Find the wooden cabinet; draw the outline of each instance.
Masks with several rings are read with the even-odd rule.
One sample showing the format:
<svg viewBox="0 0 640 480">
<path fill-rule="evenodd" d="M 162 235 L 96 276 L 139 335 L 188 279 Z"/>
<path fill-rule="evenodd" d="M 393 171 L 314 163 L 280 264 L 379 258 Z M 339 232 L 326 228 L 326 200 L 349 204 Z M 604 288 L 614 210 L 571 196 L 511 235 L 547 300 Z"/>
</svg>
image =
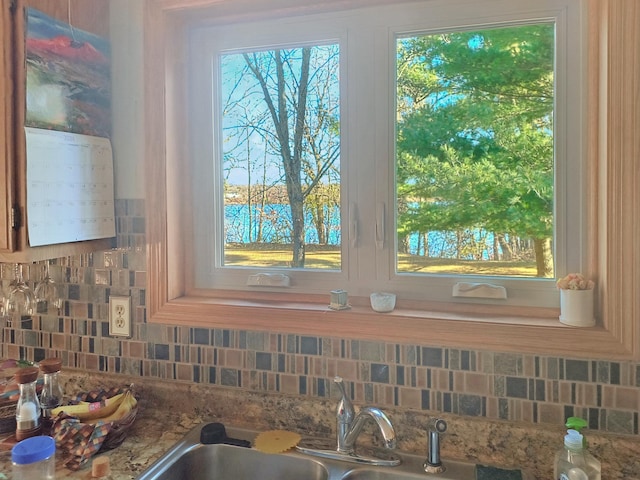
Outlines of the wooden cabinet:
<svg viewBox="0 0 640 480">
<path fill-rule="evenodd" d="M 30 247 L 28 243 L 26 200 L 26 152 L 24 128 L 25 108 L 25 7 L 31 7 L 62 21 L 70 23 L 76 28 L 88 31 L 107 38 L 109 31 L 109 2 L 104 0 L 1 0 L 0 18 L 0 173 L 0 262 L 27 262 L 72 255 L 111 248 L 114 242 L 113 238 L 37 247 Z"/>
<path fill-rule="evenodd" d="M 12 119 L 14 83 L 12 74 L 13 66 L 13 51 L 11 43 L 12 37 L 12 15 L 10 7 L 3 1 L 0 13 L 0 174 L 0 252 L 12 251 L 15 240 L 10 219 L 11 209 L 13 202 L 14 192 L 12 180 L 13 176 L 13 162 L 11 161 L 14 157 L 13 126 Z"/>
</svg>

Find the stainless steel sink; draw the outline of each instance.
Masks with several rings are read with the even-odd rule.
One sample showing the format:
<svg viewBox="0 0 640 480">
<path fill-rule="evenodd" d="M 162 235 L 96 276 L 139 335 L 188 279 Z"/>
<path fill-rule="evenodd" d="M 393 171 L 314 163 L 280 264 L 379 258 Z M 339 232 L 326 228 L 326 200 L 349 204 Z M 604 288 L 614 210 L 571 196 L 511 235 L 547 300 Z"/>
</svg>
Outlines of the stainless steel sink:
<svg viewBox="0 0 640 480">
<path fill-rule="evenodd" d="M 353 469 L 345 473 L 339 480 L 476 480 L 475 465 L 471 464 L 456 462 L 448 462 L 446 470 L 442 473 L 434 474 L 427 474 L 422 468 L 421 464 L 411 469 L 407 463 L 398 468 L 369 468 L 371 467 Z M 410 458 L 417 459 L 417 457 L 407 455 L 403 457 L 405 461 Z"/>
<path fill-rule="evenodd" d="M 425 473 L 423 465 L 425 460 L 425 456 L 414 455 L 401 452 L 396 452 L 402 463 L 397 467 L 358 467 L 350 469 L 341 476 L 339 480 L 476 480 L 476 472 L 475 464 L 462 462 L 448 461 L 443 462 L 446 466 L 445 472 L 436 474 L 429 474 Z"/>
<path fill-rule="evenodd" d="M 274 455 L 262 453 L 256 450 L 221 444 L 212 445 L 198 445 L 173 458 L 168 462 L 153 467 L 141 475 L 139 479 L 173 480 L 204 479 L 234 479 L 238 480 L 253 479 L 277 480 L 292 479 L 329 480 L 328 471 L 318 462 L 303 458 L 293 458 L 282 455 Z"/>
<path fill-rule="evenodd" d="M 329 473 L 321 463 L 308 458 L 268 454 L 249 448 L 221 443 L 201 444 L 201 432 L 204 425 L 200 425 L 192 430 L 138 477 L 137 480 L 173 480 L 228 479 L 241 480 L 256 479 L 275 480 L 290 479 L 329 480 Z M 252 440 L 255 436 L 254 432 L 229 428 L 227 436 L 240 440 Z"/>
<path fill-rule="evenodd" d="M 222 479 L 237 480 L 410 480 L 476 480 L 475 464 L 450 461 L 446 462 L 446 471 L 440 474 L 426 474 L 423 469 L 424 457 L 395 451 L 401 462 L 399 466 L 356 466 L 352 463 L 328 458 L 315 457 L 293 450 L 280 454 L 266 454 L 254 449 L 221 443 L 207 444 L 200 444 L 202 425 L 192 430 L 146 470 L 138 476 L 136 480 L 218 480 Z M 227 427 L 228 436 L 236 439 L 252 441 L 258 432 Z"/>
</svg>

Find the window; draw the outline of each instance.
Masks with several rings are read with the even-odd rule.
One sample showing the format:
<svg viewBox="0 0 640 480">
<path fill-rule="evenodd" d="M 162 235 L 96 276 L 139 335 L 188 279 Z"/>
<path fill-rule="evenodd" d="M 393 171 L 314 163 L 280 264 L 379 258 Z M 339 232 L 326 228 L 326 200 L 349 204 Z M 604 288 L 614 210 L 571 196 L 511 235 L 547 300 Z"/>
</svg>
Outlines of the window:
<svg viewBox="0 0 640 480">
<path fill-rule="evenodd" d="M 556 129 L 586 129 L 587 135 L 584 177 L 563 175 L 555 182 L 558 189 L 574 182 L 585 186 L 589 223 L 582 223 L 570 216 L 556 226 L 556 237 L 569 239 L 564 257 L 572 258 L 572 246 L 589 238 L 588 261 L 584 272 L 597 279 L 599 323 L 596 329 L 574 329 L 558 324 L 556 310 L 502 307 L 498 310 L 475 304 L 471 311 L 449 302 L 425 305 L 400 298 L 393 314 L 375 315 L 363 299 L 347 312 L 327 312 L 327 293 L 291 297 L 291 293 L 248 294 L 240 290 L 214 291 L 198 289 L 194 273 L 191 212 L 199 207 L 191 201 L 191 185 L 185 181 L 195 175 L 188 167 L 186 92 L 193 87 L 185 83 L 185 37 L 200 25 L 226 25 L 241 19 L 249 21 L 283 18 L 294 14 L 326 12 L 333 7 L 304 0 L 284 1 L 276 11 L 264 2 L 255 2 L 250 9 L 234 6 L 233 2 L 199 2 L 200 9 L 185 8 L 183 0 L 152 0 L 145 4 L 145 145 L 147 224 L 147 321 L 175 325 L 243 329 L 383 340 L 484 349 L 594 358 L 621 359 L 638 358 L 637 324 L 640 298 L 635 294 L 639 268 L 627 268 L 638 262 L 628 253 L 640 250 L 635 195 L 640 189 L 640 173 L 632 160 L 640 156 L 640 138 L 634 133 L 640 113 L 630 99 L 639 87 L 635 72 L 640 46 L 633 41 L 639 13 L 633 0 L 617 2 L 589 2 L 577 26 L 582 33 L 569 32 L 563 41 L 561 29 L 556 32 L 556 43 L 562 45 L 574 37 L 583 42 L 568 47 L 568 57 L 563 59 L 563 48 L 556 49 L 557 64 L 567 64 L 569 73 L 577 70 L 576 60 L 586 51 L 588 74 L 579 85 L 556 81 L 557 99 L 578 95 L 587 104 L 580 118 L 570 111 L 566 119 L 553 118 Z M 369 170 L 360 173 L 342 193 L 375 184 L 376 191 L 387 184 Z M 382 26 L 383 35 L 369 41 L 371 49 L 394 48 L 398 37 Z M 484 29 L 487 24 L 484 2 L 470 2 L 463 7 Z M 374 111 L 371 104 L 341 95 L 341 100 L 370 116 Z M 375 152 L 382 151 L 395 139 L 392 127 L 389 141 L 375 134 Z M 443 20 L 442 2 L 423 2 L 437 9 L 428 18 Z M 389 65 L 376 64 L 375 83 L 390 73 Z M 341 153 L 352 144 L 343 129 Z M 406 27 L 404 35 L 427 33 L 423 25 L 413 31 Z M 408 11 L 403 25 L 413 25 L 416 16 Z M 374 81 L 365 75 L 360 78 L 363 89 Z M 554 210 L 561 213 L 574 199 L 569 199 Z M 387 106 L 377 106 L 395 112 L 394 97 Z M 341 165 L 342 183 L 350 165 Z M 538 4 L 539 10 L 556 2 L 546 1 Z M 388 126 L 378 126 L 382 132 L 390 133 Z M 374 263 L 371 258 L 362 257 L 365 264 Z M 541 13 L 536 20 L 550 20 Z M 510 20 L 504 11 L 500 20 Z M 403 6 L 396 5 L 395 11 L 403 11 Z M 370 233 L 373 225 L 364 225 Z"/>
<path fill-rule="evenodd" d="M 340 124 L 339 45 L 331 44 L 221 55 L 219 59 L 221 98 L 220 112 L 222 130 L 223 216 L 225 220 L 223 245 L 225 266 L 289 267 L 340 270 Z"/>
<path fill-rule="evenodd" d="M 405 273 L 417 272 L 553 278 L 554 150 L 554 83 L 555 25 L 549 22 L 514 26 L 414 35 L 397 39 L 396 192 L 396 227 L 398 234 L 396 270 Z"/>
<path fill-rule="evenodd" d="M 197 29 L 191 36 L 192 115 L 194 175 L 197 276 L 196 287 L 244 290 L 253 275 L 280 273 L 290 278 L 289 292 L 322 294 L 339 287 L 362 297 L 376 290 L 392 290 L 408 300 L 465 301 L 451 296 L 456 282 L 484 282 L 506 287 L 507 299 L 474 301 L 515 305 L 558 305 L 554 272 L 583 271 L 583 247 L 567 250 L 563 227 L 570 217 L 583 224 L 582 184 L 568 181 L 567 172 L 581 172 L 584 138 L 580 89 L 567 90 L 566 84 L 580 85 L 584 65 L 579 55 L 569 61 L 568 48 L 580 49 L 579 4 L 571 1 L 543 11 L 526 6 L 530 2 L 515 2 L 508 8 L 493 2 L 482 5 L 482 16 L 458 8 L 417 4 L 402 8 L 378 7 L 338 14 L 321 14 Z M 577 119 L 573 128 L 566 128 L 570 116 Z"/>
</svg>

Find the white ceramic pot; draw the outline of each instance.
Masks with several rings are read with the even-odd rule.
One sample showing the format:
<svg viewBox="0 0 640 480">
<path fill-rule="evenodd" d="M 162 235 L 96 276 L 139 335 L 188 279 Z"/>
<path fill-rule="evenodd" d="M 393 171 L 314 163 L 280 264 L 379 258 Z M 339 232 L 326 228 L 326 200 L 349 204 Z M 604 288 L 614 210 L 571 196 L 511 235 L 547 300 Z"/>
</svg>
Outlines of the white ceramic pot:
<svg viewBox="0 0 640 480">
<path fill-rule="evenodd" d="M 396 301 L 396 295 L 392 293 L 380 292 L 375 292 L 370 295 L 371 306 L 373 310 L 377 312 L 384 313 L 390 312 L 394 310 Z"/>
<path fill-rule="evenodd" d="M 561 323 L 572 326 L 583 327 L 591 327 L 595 325 L 594 308 L 594 290 L 574 290 L 560 289 L 560 307 L 561 311 L 559 319 Z"/>
</svg>

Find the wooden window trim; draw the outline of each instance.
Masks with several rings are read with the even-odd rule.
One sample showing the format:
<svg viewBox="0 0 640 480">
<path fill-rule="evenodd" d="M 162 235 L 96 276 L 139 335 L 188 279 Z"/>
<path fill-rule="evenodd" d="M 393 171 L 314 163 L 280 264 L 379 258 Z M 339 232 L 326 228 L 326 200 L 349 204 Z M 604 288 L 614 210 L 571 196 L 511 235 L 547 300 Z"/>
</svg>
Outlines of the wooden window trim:
<svg viewBox="0 0 640 480">
<path fill-rule="evenodd" d="M 638 326 L 640 310 L 640 258 L 623 252 L 640 252 L 640 170 L 636 167 L 640 159 L 640 62 L 640 7 L 635 0 L 588 0 L 588 95 L 591 100 L 587 114 L 589 189 L 589 217 L 593 219 L 589 242 L 591 246 L 589 271 L 597 280 L 598 327 L 579 329 L 564 326 L 557 321 L 557 310 L 475 308 L 473 314 L 449 305 L 399 304 L 393 314 L 375 314 L 366 307 L 366 299 L 353 299 L 354 308 L 343 312 L 327 311 L 325 298 L 310 296 L 291 298 L 281 295 L 246 300 L 234 292 L 207 293 L 193 290 L 186 274 L 190 271 L 187 240 L 180 232 L 189 231 L 188 205 L 183 200 L 188 189 L 182 159 L 186 156 L 183 124 L 185 99 L 184 54 L 181 48 L 189 19 L 195 12 L 200 20 L 208 15 L 212 22 L 233 12 L 232 0 L 145 0 L 145 113 L 147 129 L 145 146 L 147 225 L 147 266 L 148 276 L 147 313 L 149 322 L 221 328 L 264 330 L 292 333 L 333 336 L 503 351 L 610 359 L 639 359 L 640 355 Z M 344 8 L 355 2 L 347 0 L 326 0 L 322 2 L 283 0 L 278 7 L 283 12 L 299 9 Z M 257 0 L 250 15 L 263 16 L 274 12 Z"/>
</svg>

